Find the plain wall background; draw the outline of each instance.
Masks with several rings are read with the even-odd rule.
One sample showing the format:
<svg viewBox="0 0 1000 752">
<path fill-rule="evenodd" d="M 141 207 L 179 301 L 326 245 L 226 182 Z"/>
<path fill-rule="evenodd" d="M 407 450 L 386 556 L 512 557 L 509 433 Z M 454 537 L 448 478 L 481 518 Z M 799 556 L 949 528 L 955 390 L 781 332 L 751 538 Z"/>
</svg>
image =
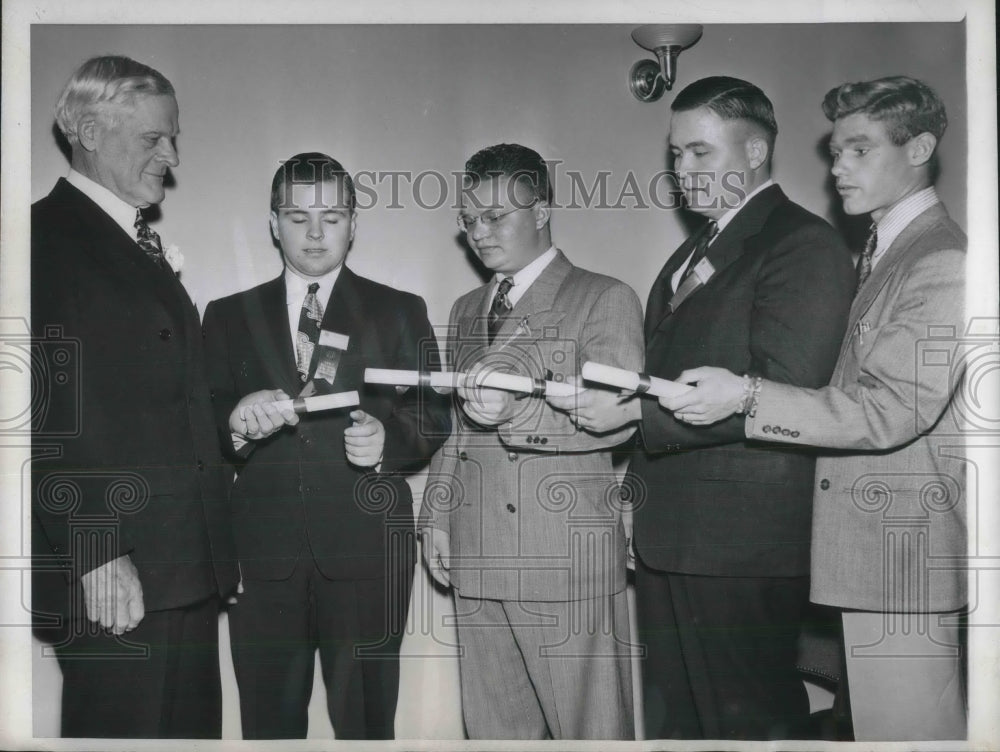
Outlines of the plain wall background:
<svg viewBox="0 0 1000 752">
<path fill-rule="evenodd" d="M 466 158 L 482 146 L 503 141 L 523 142 L 558 164 L 555 182 L 557 203 L 570 201 L 569 171 L 578 171 L 587 187 L 605 170 L 612 204 L 632 173 L 642 191 L 665 165 L 665 145 L 672 92 L 655 103 L 639 103 L 628 90 L 627 75 L 633 62 L 651 55 L 631 42 L 631 24 L 596 25 L 256 26 L 33 26 L 31 42 L 31 199 L 42 198 L 69 167 L 53 133 L 52 109 L 62 87 L 77 64 L 98 53 L 123 53 L 158 68 L 177 88 L 182 132 L 178 140 L 181 162 L 155 227 L 167 244 L 177 244 L 186 257 L 182 279 L 202 311 L 209 300 L 274 278 L 282 267 L 267 227 L 269 183 L 279 161 L 301 151 L 325 151 L 342 161 L 350 172 L 460 171 Z M 699 43 L 680 55 L 675 92 L 704 75 L 735 75 L 759 84 L 774 102 L 779 128 L 773 175 L 793 199 L 842 227 L 856 248 L 868 221 L 844 221 L 831 186 L 825 140 L 831 130 L 818 105 L 826 91 L 839 83 L 896 74 L 908 74 L 930 83 L 945 100 L 951 124 L 940 148 L 939 192 L 954 217 L 964 225 L 966 214 L 966 104 L 964 24 L 868 24 L 708 25 Z M 357 239 L 347 263 L 358 273 L 424 296 L 433 324 L 444 327 L 453 299 L 482 281 L 454 226 L 453 191 L 441 209 L 421 209 L 404 179 L 395 204 L 388 181 L 376 185 L 378 204 L 360 212 Z M 618 277 L 634 287 L 643 301 L 660 267 L 686 234 L 682 211 L 590 208 L 556 210 L 553 221 L 555 243 L 578 265 Z M 454 665 L 430 658 L 403 664 L 408 688 L 400 700 L 410 714 L 438 714 L 442 702 L 452 715 L 436 728 L 453 727 L 456 697 Z M 46 724 L 45 705 L 58 697 L 51 674 L 35 681 L 36 720 Z M 232 673 L 226 677 L 228 736 L 234 733 Z M 438 198 L 438 181 L 426 178 L 423 195 L 428 202 Z M 415 602 L 430 604 L 425 592 Z"/>
<path fill-rule="evenodd" d="M 68 166 L 52 132 L 54 102 L 73 69 L 92 54 L 124 53 L 158 68 L 175 84 L 180 108 L 179 166 L 155 228 L 186 255 L 182 280 L 202 310 L 210 299 L 271 279 L 282 268 L 267 227 L 269 183 L 279 161 L 301 151 L 324 151 L 339 159 L 351 172 L 460 171 L 466 158 L 483 146 L 508 140 L 532 146 L 548 160 L 557 160 L 556 201 L 570 201 L 568 170 L 578 171 L 588 187 L 605 170 L 612 204 L 632 171 L 643 190 L 666 164 L 665 147 L 671 91 L 655 104 L 636 101 L 628 90 L 627 74 L 634 61 L 652 56 L 630 40 L 631 25 L 604 25 L 254 26 L 34 26 L 32 34 L 32 200 L 43 197 Z M 773 100 L 780 129 L 775 156 L 775 177 L 794 200 L 833 221 L 838 219 L 825 150 L 829 126 L 818 105 L 827 90 L 841 82 L 904 73 L 926 80 L 944 98 L 952 124 L 941 145 L 940 194 L 954 216 L 964 224 L 966 204 L 965 34 L 962 23 L 892 24 L 708 25 L 700 42 L 680 55 L 675 92 L 704 75 L 736 75 L 758 84 Z M 453 299 L 480 282 L 454 224 L 453 194 L 440 210 L 421 209 L 403 179 L 395 209 L 388 179 L 377 185 L 378 205 L 359 214 L 357 239 L 347 263 L 357 272 L 426 297 L 433 324 L 444 325 Z M 578 265 L 619 277 L 634 287 L 643 300 L 663 262 L 687 234 L 679 210 L 596 209 L 556 211 L 553 221 L 555 243 Z M 423 183 L 425 204 L 438 198 L 439 182 L 427 177 Z"/>
</svg>

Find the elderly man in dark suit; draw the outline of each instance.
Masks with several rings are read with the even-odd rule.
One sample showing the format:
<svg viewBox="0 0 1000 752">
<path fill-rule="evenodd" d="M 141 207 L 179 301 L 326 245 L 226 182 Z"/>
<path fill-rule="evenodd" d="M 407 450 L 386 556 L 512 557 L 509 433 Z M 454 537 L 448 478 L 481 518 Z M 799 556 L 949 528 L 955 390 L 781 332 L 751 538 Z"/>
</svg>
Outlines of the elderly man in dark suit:
<svg viewBox="0 0 1000 752">
<path fill-rule="evenodd" d="M 354 181 L 339 162 L 322 153 L 304 153 L 293 157 L 276 170 L 271 189 L 271 228 L 286 265 L 281 276 L 256 288 L 209 303 L 204 320 L 210 375 L 220 432 L 239 473 L 232 492 L 235 537 L 243 580 L 242 594 L 228 614 L 245 738 L 305 738 L 315 655 L 318 649 L 334 733 L 341 739 L 392 738 L 399 678 L 398 657 L 415 563 L 415 535 L 411 493 L 402 473 L 419 469 L 444 439 L 450 427 L 446 401 L 431 392 L 364 385 L 365 367 L 426 371 L 440 360 L 423 299 L 360 277 L 344 265 L 356 228 Z M 298 416 L 274 403 L 317 387 L 322 391 L 360 391 L 360 408 Z M 333 338 L 325 345 L 321 332 Z"/>
<path fill-rule="evenodd" d="M 76 363 L 56 360 L 59 370 L 76 374 L 69 384 L 56 379 L 36 386 L 35 461 L 33 468 L 33 596 L 39 635 L 54 640 L 63 674 L 62 735 L 90 737 L 220 737 L 221 699 L 217 639 L 219 601 L 237 585 L 223 463 L 216 439 L 197 312 L 175 272 L 179 253 L 164 254 L 158 235 L 148 227 L 141 211 L 162 202 L 168 170 L 177 166 L 178 109 L 172 85 L 158 71 L 125 57 L 92 58 L 73 74 L 57 104 L 57 122 L 72 147 L 72 169 L 32 211 L 32 328 L 43 354 L 53 339 L 68 343 L 65 352 L 79 354 Z"/>
<path fill-rule="evenodd" d="M 640 640 L 647 646 L 643 678 L 646 737 L 753 739 L 786 738 L 807 734 L 808 700 L 795 663 L 801 612 L 807 603 L 813 458 L 809 453 L 746 442 L 739 417 L 698 428 L 681 423 L 649 399 L 622 403 L 626 418 L 640 419 L 644 451 L 634 454 L 628 479 L 640 501 L 635 512 L 636 592 Z M 646 372 L 669 379 L 694 365 L 707 363 L 793 385 L 817 387 L 829 381 L 854 287 L 849 254 L 830 225 L 789 200 L 770 176 L 777 127 L 771 102 L 756 85 L 731 77 L 710 77 L 687 86 L 673 101 L 669 145 L 688 208 L 705 220 L 667 262 L 652 287 L 646 311 Z M 623 415 L 585 414 L 599 430 L 615 426 Z"/>
<path fill-rule="evenodd" d="M 748 439 L 833 449 L 819 457 L 815 477 L 811 600 L 841 609 L 851 712 L 855 738 L 868 741 L 965 738 L 965 704 L 960 632 L 961 616 L 968 598 L 963 560 L 967 550 L 965 461 L 961 455 L 961 412 L 955 403 L 965 367 L 960 346 L 964 323 L 966 236 L 940 202 L 933 185 L 935 151 L 948 123 L 943 102 L 929 86 L 912 78 L 895 76 L 834 87 L 826 96 L 822 108 L 834 125 L 831 140 L 832 171 L 847 215 L 871 214 L 869 241 L 859 259 L 857 290 L 831 385 L 817 391 L 769 381 L 756 384 L 755 407 L 742 426 Z M 719 368 L 695 368 L 680 375 L 680 380 L 699 384 L 694 391 L 663 404 L 682 420 L 698 425 L 730 420 L 734 405 L 742 400 L 742 379 Z"/>
</svg>

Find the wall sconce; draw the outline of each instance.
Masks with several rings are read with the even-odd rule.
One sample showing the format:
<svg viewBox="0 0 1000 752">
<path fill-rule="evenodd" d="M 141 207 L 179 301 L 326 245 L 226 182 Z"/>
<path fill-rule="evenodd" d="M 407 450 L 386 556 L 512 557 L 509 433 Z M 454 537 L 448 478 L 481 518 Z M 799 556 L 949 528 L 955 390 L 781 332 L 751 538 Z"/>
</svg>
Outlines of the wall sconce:
<svg viewBox="0 0 1000 752">
<path fill-rule="evenodd" d="M 650 102 L 660 99 L 665 90 L 671 90 L 675 79 L 677 58 L 682 50 L 694 45 L 702 37 L 703 25 L 692 24 L 658 25 L 643 25 L 634 29 L 631 35 L 636 44 L 657 54 L 658 62 L 648 59 L 641 60 L 633 65 L 630 72 L 630 88 L 634 96 L 641 101 Z"/>
</svg>

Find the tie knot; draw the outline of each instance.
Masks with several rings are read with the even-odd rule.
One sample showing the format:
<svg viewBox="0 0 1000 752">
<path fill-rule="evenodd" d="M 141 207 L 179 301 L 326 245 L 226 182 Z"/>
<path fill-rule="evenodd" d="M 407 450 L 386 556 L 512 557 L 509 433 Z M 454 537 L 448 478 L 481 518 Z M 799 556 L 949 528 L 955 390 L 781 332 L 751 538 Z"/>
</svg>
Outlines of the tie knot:
<svg viewBox="0 0 1000 752">
<path fill-rule="evenodd" d="M 319 288 L 319 283 L 314 282 L 309 284 L 307 290 L 308 294 L 315 295 Z"/>
<path fill-rule="evenodd" d="M 719 232 L 719 228 L 718 223 L 714 219 L 710 219 L 707 224 L 705 233 L 705 237 L 707 241 L 711 241 Z"/>
<path fill-rule="evenodd" d="M 500 283 L 498 288 L 497 295 L 506 295 L 514 285 L 513 278 L 508 276 L 503 278 Z"/>
</svg>

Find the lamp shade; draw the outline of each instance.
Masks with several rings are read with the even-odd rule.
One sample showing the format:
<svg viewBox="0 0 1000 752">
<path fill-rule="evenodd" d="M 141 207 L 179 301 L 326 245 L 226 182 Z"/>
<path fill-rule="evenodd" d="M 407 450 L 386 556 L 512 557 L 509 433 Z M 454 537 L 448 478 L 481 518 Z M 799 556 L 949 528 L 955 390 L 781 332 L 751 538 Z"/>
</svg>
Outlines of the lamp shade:
<svg viewBox="0 0 1000 752">
<path fill-rule="evenodd" d="M 653 24 L 636 27 L 631 35 L 635 43 L 641 47 L 654 52 L 659 48 L 675 46 L 681 48 L 689 47 L 698 41 L 702 35 L 703 26 L 699 24 Z"/>
</svg>

